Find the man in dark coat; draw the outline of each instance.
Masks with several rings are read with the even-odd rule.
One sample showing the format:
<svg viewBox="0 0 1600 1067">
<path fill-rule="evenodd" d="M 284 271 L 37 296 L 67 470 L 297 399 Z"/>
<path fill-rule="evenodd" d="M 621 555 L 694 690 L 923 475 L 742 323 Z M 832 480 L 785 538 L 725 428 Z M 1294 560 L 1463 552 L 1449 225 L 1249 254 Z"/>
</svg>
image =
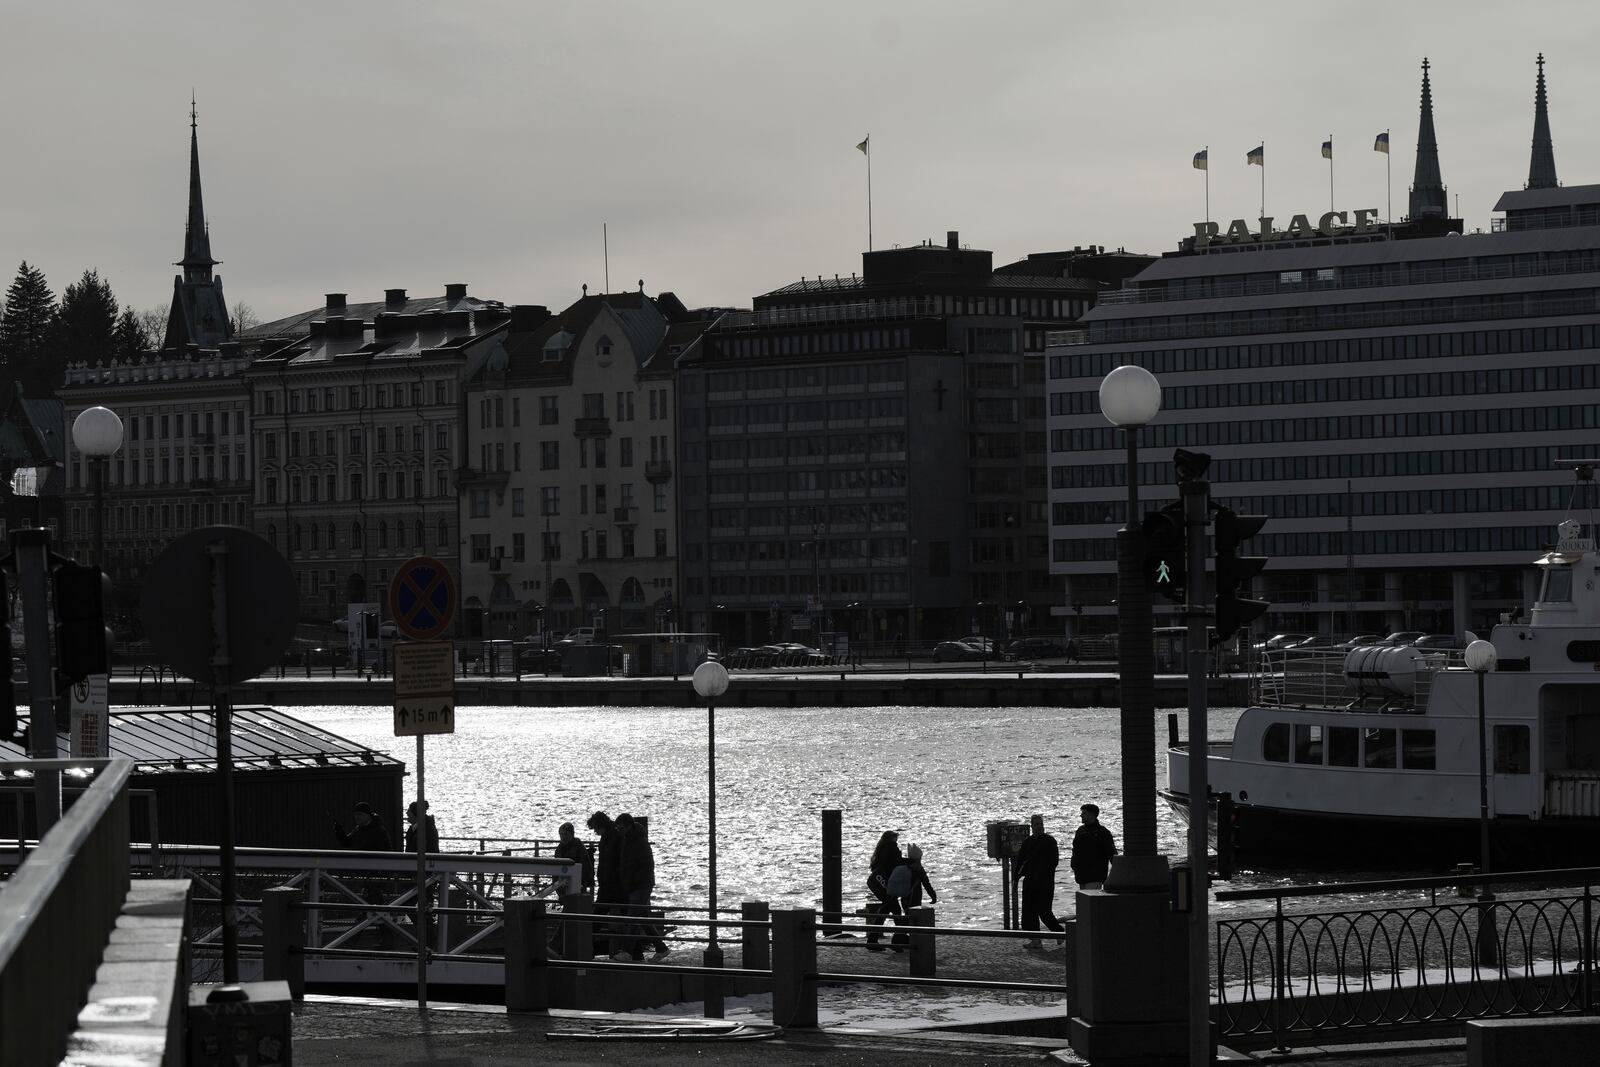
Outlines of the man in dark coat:
<svg viewBox="0 0 1600 1067">
<path fill-rule="evenodd" d="M 595 914 L 621 910 L 626 903 L 626 893 L 621 880 L 621 835 L 609 815 L 603 811 L 596 811 L 588 819 L 586 825 L 597 836 L 595 886 Z"/>
<path fill-rule="evenodd" d="M 1056 872 L 1059 862 L 1059 848 L 1055 838 L 1045 831 L 1042 814 L 1034 814 L 1031 821 L 1032 834 L 1021 846 L 1014 864 L 1014 878 L 1022 883 L 1021 906 L 1021 927 L 1026 930 L 1038 932 L 1041 922 L 1052 931 L 1061 932 L 1064 926 L 1053 913 L 1053 900 Z M 1043 947 L 1039 939 L 1034 938 L 1024 942 L 1024 948 L 1037 951 Z"/>
<path fill-rule="evenodd" d="M 417 852 L 418 802 L 413 800 L 408 807 L 406 815 L 407 827 L 405 833 L 406 852 L 413 853 Z M 431 854 L 439 852 L 439 839 L 435 817 L 427 813 L 423 818 L 424 832 L 424 851 Z M 421 811 L 426 812 L 429 806 L 427 801 L 421 801 Z"/>
<path fill-rule="evenodd" d="M 1099 808 L 1093 804 L 1085 804 L 1081 809 L 1082 826 L 1075 832 L 1070 863 L 1079 889 L 1100 890 L 1108 874 L 1111 861 L 1118 853 L 1111 831 L 1098 823 Z"/>
<path fill-rule="evenodd" d="M 626 893 L 627 911 L 646 920 L 650 915 L 652 895 L 655 883 L 653 849 L 648 840 L 645 826 L 635 821 L 630 814 L 622 813 L 616 818 L 616 829 L 621 835 L 621 882 Z M 612 960 L 643 961 L 643 948 L 653 945 L 655 950 L 653 959 L 659 961 L 669 953 L 661 932 L 652 922 L 641 921 L 634 929 L 634 936 L 628 939 L 628 944 L 613 953 Z"/>
<path fill-rule="evenodd" d="M 356 803 L 354 810 L 355 829 L 347 833 L 337 819 L 333 824 L 335 836 L 343 847 L 361 851 L 393 851 L 392 842 L 388 831 L 382 820 L 366 801 Z"/>
</svg>

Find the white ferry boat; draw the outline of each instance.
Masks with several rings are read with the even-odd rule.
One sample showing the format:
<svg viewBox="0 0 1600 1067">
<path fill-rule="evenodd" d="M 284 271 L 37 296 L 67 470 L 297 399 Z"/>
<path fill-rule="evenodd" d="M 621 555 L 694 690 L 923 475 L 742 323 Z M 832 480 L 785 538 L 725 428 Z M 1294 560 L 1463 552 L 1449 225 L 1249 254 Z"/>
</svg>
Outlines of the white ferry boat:
<svg viewBox="0 0 1600 1067">
<path fill-rule="evenodd" d="M 1289 651 L 1272 654 L 1257 681 L 1254 699 L 1236 722 L 1232 740 L 1206 743 L 1211 794 L 1232 794 L 1238 861 L 1259 869 L 1311 860 L 1322 865 L 1363 866 L 1449 864 L 1478 861 L 1480 814 L 1480 714 L 1484 719 L 1492 864 L 1496 869 L 1600 863 L 1600 553 L 1571 518 L 1559 526 L 1559 544 L 1532 562 L 1542 571 L 1537 600 L 1527 621 L 1504 616 L 1490 636 L 1496 658 L 1480 679 L 1458 653 L 1441 653 L 1406 647 Z M 1191 753 L 1189 744 L 1169 745 L 1167 786 L 1160 794 L 1187 820 Z"/>
</svg>

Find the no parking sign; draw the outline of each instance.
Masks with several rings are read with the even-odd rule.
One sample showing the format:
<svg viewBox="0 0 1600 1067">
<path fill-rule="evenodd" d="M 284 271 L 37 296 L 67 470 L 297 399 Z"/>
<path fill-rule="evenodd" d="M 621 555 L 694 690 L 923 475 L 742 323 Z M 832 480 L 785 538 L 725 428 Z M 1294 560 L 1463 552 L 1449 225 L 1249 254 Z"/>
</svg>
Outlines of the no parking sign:
<svg viewBox="0 0 1600 1067">
<path fill-rule="evenodd" d="M 446 632 L 452 622 L 456 608 L 456 588 L 453 576 L 445 565 L 433 558 L 420 556 L 409 559 L 401 566 L 390 583 L 390 613 L 399 632 L 409 638 L 420 641 L 433 640 Z"/>
</svg>

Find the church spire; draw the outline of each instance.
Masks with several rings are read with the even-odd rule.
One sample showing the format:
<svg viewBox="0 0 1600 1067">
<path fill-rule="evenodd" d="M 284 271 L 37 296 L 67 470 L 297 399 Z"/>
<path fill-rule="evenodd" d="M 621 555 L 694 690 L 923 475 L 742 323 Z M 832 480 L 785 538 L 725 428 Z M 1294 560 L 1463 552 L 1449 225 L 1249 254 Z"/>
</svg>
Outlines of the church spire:
<svg viewBox="0 0 1600 1067">
<path fill-rule="evenodd" d="M 185 240 L 184 256 L 177 265 L 183 266 L 187 280 L 199 282 L 211 281 L 211 267 L 219 263 L 211 257 L 208 229 L 203 207 L 197 136 L 197 111 L 194 97 L 191 93 L 191 140 L 189 201 Z"/>
<path fill-rule="evenodd" d="M 1546 89 L 1543 67 L 1544 61 L 1541 53 L 1537 56 L 1536 108 L 1529 176 L 1526 188 L 1531 189 L 1555 188 L 1558 184 L 1548 117 Z"/>
<path fill-rule="evenodd" d="M 1428 60 L 1424 58 L 1422 65 L 1423 74 L 1421 98 L 1421 110 L 1414 179 L 1410 194 L 1410 216 L 1413 220 L 1448 217 L 1448 204 L 1446 190 L 1441 177 L 1434 123 Z"/>
</svg>

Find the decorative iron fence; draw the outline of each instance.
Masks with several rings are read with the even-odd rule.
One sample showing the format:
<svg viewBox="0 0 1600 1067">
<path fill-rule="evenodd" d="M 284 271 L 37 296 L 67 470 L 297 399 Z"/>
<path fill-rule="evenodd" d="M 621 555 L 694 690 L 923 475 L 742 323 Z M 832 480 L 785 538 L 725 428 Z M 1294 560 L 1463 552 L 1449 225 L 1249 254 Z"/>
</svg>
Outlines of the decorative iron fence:
<svg viewBox="0 0 1600 1067">
<path fill-rule="evenodd" d="M 1244 1047 L 1270 1044 L 1278 1048 L 1327 1039 L 1329 1033 L 1462 1022 L 1469 1019 L 1593 1011 L 1600 868 L 1404 880 L 1216 893 L 1219 903 L 1272 899 L 1272 913 L 1218 920 L 1214 950 L 1216 1012 L 1220 1035 Z M 1285 899 L 1335 894 L 1364 895 L 1370 902 L 1350 909 L 1292 914 L 1285 911 Z M 1464 894 L 1475 886 L 1482 890 L 1475 898 L 1439 900 L 1441 888 Z M 1426 891 L 1424 900 L 1387 899 L 1417 890 Z M 1496 897 L 1489 885 L 1526 887 Z"/>
</svg>

